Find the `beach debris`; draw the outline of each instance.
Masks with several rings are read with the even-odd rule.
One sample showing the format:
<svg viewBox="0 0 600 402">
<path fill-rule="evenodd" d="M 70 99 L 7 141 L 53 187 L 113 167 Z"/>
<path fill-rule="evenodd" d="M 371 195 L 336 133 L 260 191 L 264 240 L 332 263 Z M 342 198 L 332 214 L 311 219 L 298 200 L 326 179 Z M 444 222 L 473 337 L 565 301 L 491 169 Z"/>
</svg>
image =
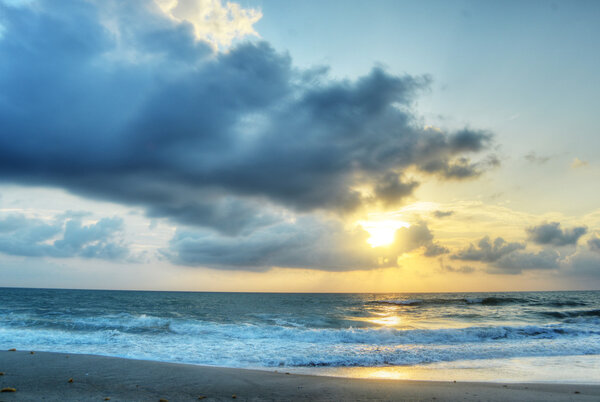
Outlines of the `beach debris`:
<svg viewBox="0 0 600 402">
<path fill-rule="evenodd" d="M 73 378 L 69 378 L 68 383 L 73 383 Z"/>
<path fill-rule="evenodd" d="M 12 352 L 16 351 L 16 348 L 10 348 L 12 349 L 8 349 L 8 351 Z"/>
<path fill-rule="evenodd" d="M 16 389 L 11 387 L 5 387 L 0 390 L 0 392 L 16 392 Z"/>
<path fill-rule="evenodd" d="M 233 394 L 232 397 L 232 399 L 236 399 L 237 398 L 236 394 Z"/>
</svg>

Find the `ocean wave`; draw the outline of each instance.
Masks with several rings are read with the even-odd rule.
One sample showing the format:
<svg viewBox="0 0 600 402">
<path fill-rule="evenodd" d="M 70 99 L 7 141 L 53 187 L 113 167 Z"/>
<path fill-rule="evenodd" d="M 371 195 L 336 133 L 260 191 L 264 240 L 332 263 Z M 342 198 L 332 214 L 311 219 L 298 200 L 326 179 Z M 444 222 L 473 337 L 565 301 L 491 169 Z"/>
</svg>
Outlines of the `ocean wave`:
<svg viewBox="0 0 600 402">
<path fill-rule="evenodd" d="M 589 304 L 583 301 L 567 300 L 551 300 L 553 301 L 539 302 L 533 302 L 529 304 L 535 306 L 556 307 L 579 307 L 588 305 Z"/>
<path fill-rule="evenodd" d="M 43 328 L 53 330 L 61 330 L 73 332 L 82 332 L 115 331 L 123 333 L 140 334 L 158 334 L 171 332 L 170 324 L 172 320 L 167 318 L 148 316 L 144 314 L 138 315 L 134 315 L 124 313 L 120 314 L 95 317 L 76 317 L 65 315 L 58 315 L 49 317 L 45 316 L 32 316 L 24 314 L 8 314 L 0 319 L 0 326 L 12 327 Z"/>
<path fill-rule="evenodd" d="M 524 299 L 508 297 L 489 297 L 475 298 L 440 299 L 436 298 L 432 299 L 406 299 L 376 300 L 367 302 L 367 304 L 397 305 L 402 306 L 440 305 L 455 305 L 478 304 L 489 306 L 496 306 L 521 303 L 526 304 L 528 301 Z"/>
<path fill-rule="evenodd" d="M 369 304 L 377 304 L 390 305 L 388 304 L 395 305 L 405 305 L 409 306 L 414 305 L 419 305 L 423 303 L 424 301 L 420 299 L 409 299 L 405 300 L 380 300 L 370 301 L 366 303 Z"/>
<path fill-rule="evenodd" d="M 459 360 L 535 356 L 558 356 L 592 354 L 600 354 L 600 344 L 595 337 L 561 337 L 539 338 L 535 336 L 537 329 L 526 331 L 534 335 L 510 341 L 503 337 L 494 341 L 484 342 L 433 344 L 406 344 L 390 342 L 383 344 L 340 342 L 339 339 L 322 342 L 325 334 L 314 333 L 300 342 L 296 337 L 252 337 L 234 336 L 224 337 L 218 332 L 208 332 L 200 336 L 190 336 L 164 335 L 159 337 L 107 331 L 88 333 L 76 333 L 44 329 L 34 330 L 27 328 L 0 328 L 0 347 L 15 347 L 19 349 L 29 349 L 73 353 L 85 353 L 153 360 L 238 367 L 267 367 L 290 366 L 304 367 L 327 366 L 335 367 L 344 366 L 366 367 L 373 366 L 395 366 Z M 361 334 L 357 331 L 350 336 L 364 340 L 364 335 L 375 336 L 394 336 L 390 331 L 379 331 L 378 335 L 371 331 Z"/>
<path fill-rule="evenodd" d="M 547 339 L 593 335 L 600 335 L 600 329 L 596 326 L 542 325 L 514 326 L 474 326 L 459 328 L 417 329 L 373 328 L 307 328 L 299 326 L 275 325 L 263 325 L 252 323 L 238 323 L 226 324 L 207 321 L 124 314 L 93 317 L 87 317 L 64 319 L 43 319 L 19 316 L 5 317 L 0 321 L 0 327 L 42 329 L 70 332 L 75 335 L 79 332 L 108 332 L 149 336 L 209 336 L 217 338 L 246 340 L 255 339 L 284 339 L 296 342 L 331 344 L 351 343 L 377 345 L 402 344 L 454 344 L 530 338 Z M 600 314 L 600 310 L 563 313 L 564 317 L 576 318 L 586 315 L 596 317 Z"/>
<path fill-rule="evenodd" d="M 600 309 L 595 310 L 589 310 L 553 311 L 542 311 L 537 314 L 541 314 L 539 315 L 555 318 L 561 318 L 559 319 L 568 318 L 591 317 L 600 317 Z"/>
</svg>

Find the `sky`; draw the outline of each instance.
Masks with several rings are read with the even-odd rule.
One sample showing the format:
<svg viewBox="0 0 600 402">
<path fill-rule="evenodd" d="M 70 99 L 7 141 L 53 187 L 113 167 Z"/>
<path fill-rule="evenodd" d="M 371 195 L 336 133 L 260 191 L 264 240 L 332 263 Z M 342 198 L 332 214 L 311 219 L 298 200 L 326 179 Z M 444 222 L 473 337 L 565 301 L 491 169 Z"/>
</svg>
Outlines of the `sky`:
<svg viewBox="0 0 600 402">
<path fill-rule="evenodd" d="M 593 1 L 331 1 L 109 0 L 0 0 L 0 274 L 2 286 L 207 291 L 323 292 L 424 292 L 600 289 L 600 99 L 600 3 Z"/>
</svg>

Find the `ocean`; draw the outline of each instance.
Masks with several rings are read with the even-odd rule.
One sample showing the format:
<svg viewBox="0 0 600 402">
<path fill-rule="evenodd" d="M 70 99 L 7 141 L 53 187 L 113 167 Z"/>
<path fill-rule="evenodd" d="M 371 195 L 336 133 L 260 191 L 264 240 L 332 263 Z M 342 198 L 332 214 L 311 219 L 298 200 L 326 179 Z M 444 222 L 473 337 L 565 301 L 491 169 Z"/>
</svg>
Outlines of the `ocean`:
<svg viewBox="0 0 600 402">
<path fill-rule="evenodd" d="M 0 288 L 0 348 L 90 354 L 181 363 L 356 377 L 406 378 L 430 380 L 540 381 L 600 383 L 600 291 L 480 293 L 380 294 L 286 294 L 120 291 Z"/>
</svg>

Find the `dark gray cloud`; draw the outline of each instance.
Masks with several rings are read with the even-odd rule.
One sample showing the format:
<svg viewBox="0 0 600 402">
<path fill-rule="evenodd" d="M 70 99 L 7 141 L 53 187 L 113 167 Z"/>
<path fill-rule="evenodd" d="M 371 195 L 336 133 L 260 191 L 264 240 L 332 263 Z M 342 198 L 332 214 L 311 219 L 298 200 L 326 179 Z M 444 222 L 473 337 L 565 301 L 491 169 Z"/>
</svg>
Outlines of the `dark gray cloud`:
<svg viewBox="0 0 600 402">
<path fill-rule="evenodd" d="M 377 183 L 375 187 L 375 194 L 377 199 L 385 205 L 392 205 L 396 204 L 413 193 L 413 191 L 418 185 L 416 181 L 403 182 L 398 174 L 388 173 L 379 181 Z"/>
<path fill-rule="evenodd" d="M 498 261 L 503 257 L 518 250 L 522 250 L 526 247 L 524 243 L 516 242 L 506 242 L 503 238 L 497 237 L 492 243 L 488 235 L 480 240 L 476 247 L 471 243 L 467 249 L 460 250 L 451 256 L 452 259 L 470 261 L 477 261 L 491 263 Z"/>
<path fill-rule="evenodd" d="M 429 173 L 435 173 L 447 179 L 465 179 L 478 177 L 486 170 L 491 167 L 499 165 L 499 161 L 494 157 L 489 160 L 477 163 L 472 163 L 469 158 L 463 157 L 459 157 L 452 161 L 445 159 L 439 159 L 431 160 L 418 166 L 420 170 Z"/>
<path fill-rule="evenodd" d="M 560 229 L 560 223 L 556 222 L 550 222 L 548 223 L 544 223 L 540 225 L 527 228 L 526 231 L 531 240 L 538 244 L 559 246 L 576 245 L 580 237 L 587 233 L 587 227 L 583 226 L 576 227 L 569 229 Z"/>
<path fill-rule="evenodd" d="M 525 270 L 554 269 L 560 268 L 560 255 L 557 251 L 550 249 L 545 249 L 538 252 L 525 252 L 526 244 L 521 242 L 508 242 L 499 236 L 492 242 L 488 236 L 480 240 L 476 246 L 471 244 L 468 248 L 455 252 L 450 259 L 468 261 L 477 261 L 487 263 L 486 270 L 491 273 L 500 274 L 518 274 Z"/>
<path fill-rule="evenodd" d="M 450 216 L 454 214 L 454 211 L 445 211 L 437 210 L 433 212 L 433 215 L 437 218 L 442 218 Z"/>
<path fill-rule="evenodd" d="M 600 239 L 599 237 L 595 237 L 588 240 L 588 246 L 591 251 L 599 252 L 600 254 Z"/>
<path fill-rule="evenodd" d="M 0 252 L 5 254 L 21 256 L 66 258 L 75 257 L 113 260 L 126 258 L 129 254 L 127 247 L 114 240 L 114 235 L 122 230 L 123 221 L 119 218 L 104 218 L 93 224 L 84 226 L 78 216 L 70 217 L 65 214 L 59 215 L 49 222 L 33 218 L 28 218 L 21 214 L 13 214 L 0 218 Z"/>
<path fill-rule="evenodd" d="M 195 230 L 179 230 L 171 241 L 168 249 L 163 251 L 163 255 L 176 264 L 235 270 L 265 271 L 273 267 L 303 268 L 333 271 L 364 270 L 385 267 L 397 267 L 397 257 L 405 253 L 420 249 L 425 256 L 436 256 L 448 251 L 434 241 L 434 237 L 425 222 L 419 222 L 407 228 L 398 228 L 393 244 L 385 247 L 370 247 L 366 242 L 370 235 L 359 226 L 348 231 L 341 222 L 336 220 L 318 219 L 311 216 L 305 216 L 293 221 L 282 222 L 260 228 L 244 236 L 234 236 L 216 235 L 211 232 Z"/>
<path fill-rule="evenodd" d="M 443 246 L 438 243 L 432 243 L 425 246 L 425 250 L 424 255 L 427 257 L 433 257 L 449 253 L 449 249 Z"/>
<path fill-rule="evenodd" d="M 562 265 L 566 273 L 571 276 L 575 276 L 586 277 L 594 279 L 600 278 L 600 256 L 598 252 L 583 250 L 570 256 L 564 261 Z"/>
<path fill-rule="evenodd" d="M 525 270 L 538 269 L 558 269 L 560 265 L 559 266 L 560 255 L 556 250 L 546 249 L 537 253 L 521 252 L 515 252 L 505 255 L 488 267 L 488 271 L 493 273 L 514 274 L 518 274 Z"/>
<path fill-rule="evenodd" d="M 491 148 L 491 133 L 468 129 L 452 132 L 423 129 L 410 109 L 418 91 L 429 85 L 428 77 L 396 76 L 378 68 L 355 80 L 335 80 L 328 77 L 325 69 L 301 70 L 293 67 L 289 54 L 275 52 L 267 42 L 243 43 L 224 53 L 214 55 L 208 45 L 195 41 L 191 25 L 177 23 L 159 13 L 153 2 L 138 0 L 123 2 L 48 0 L 31 7 L 9 7 L 0 3 L 0 22 L 4 28 L 0 46 L 0 180 L 24 184 L 54 186 L 88 197 L 141 206 L 152 217 L 166 217 L 188 225 L 209 227 L 228 235 L 243 234 L 255 229 L 271 227 L 282 216 L 265 210 L 268 205 L 302 212 L 316 210 L 347 211 L 369 201 L 353 189 L 360 185 L 372 185 L 379 200 L 389 204 L 410 195 L 418 183 L 399 179 L 409 167 L 445 178 L 457 179 L 475 177 L 499 162 L 492 156 L 475 161 L 470 158 Z"/>
</svg>

